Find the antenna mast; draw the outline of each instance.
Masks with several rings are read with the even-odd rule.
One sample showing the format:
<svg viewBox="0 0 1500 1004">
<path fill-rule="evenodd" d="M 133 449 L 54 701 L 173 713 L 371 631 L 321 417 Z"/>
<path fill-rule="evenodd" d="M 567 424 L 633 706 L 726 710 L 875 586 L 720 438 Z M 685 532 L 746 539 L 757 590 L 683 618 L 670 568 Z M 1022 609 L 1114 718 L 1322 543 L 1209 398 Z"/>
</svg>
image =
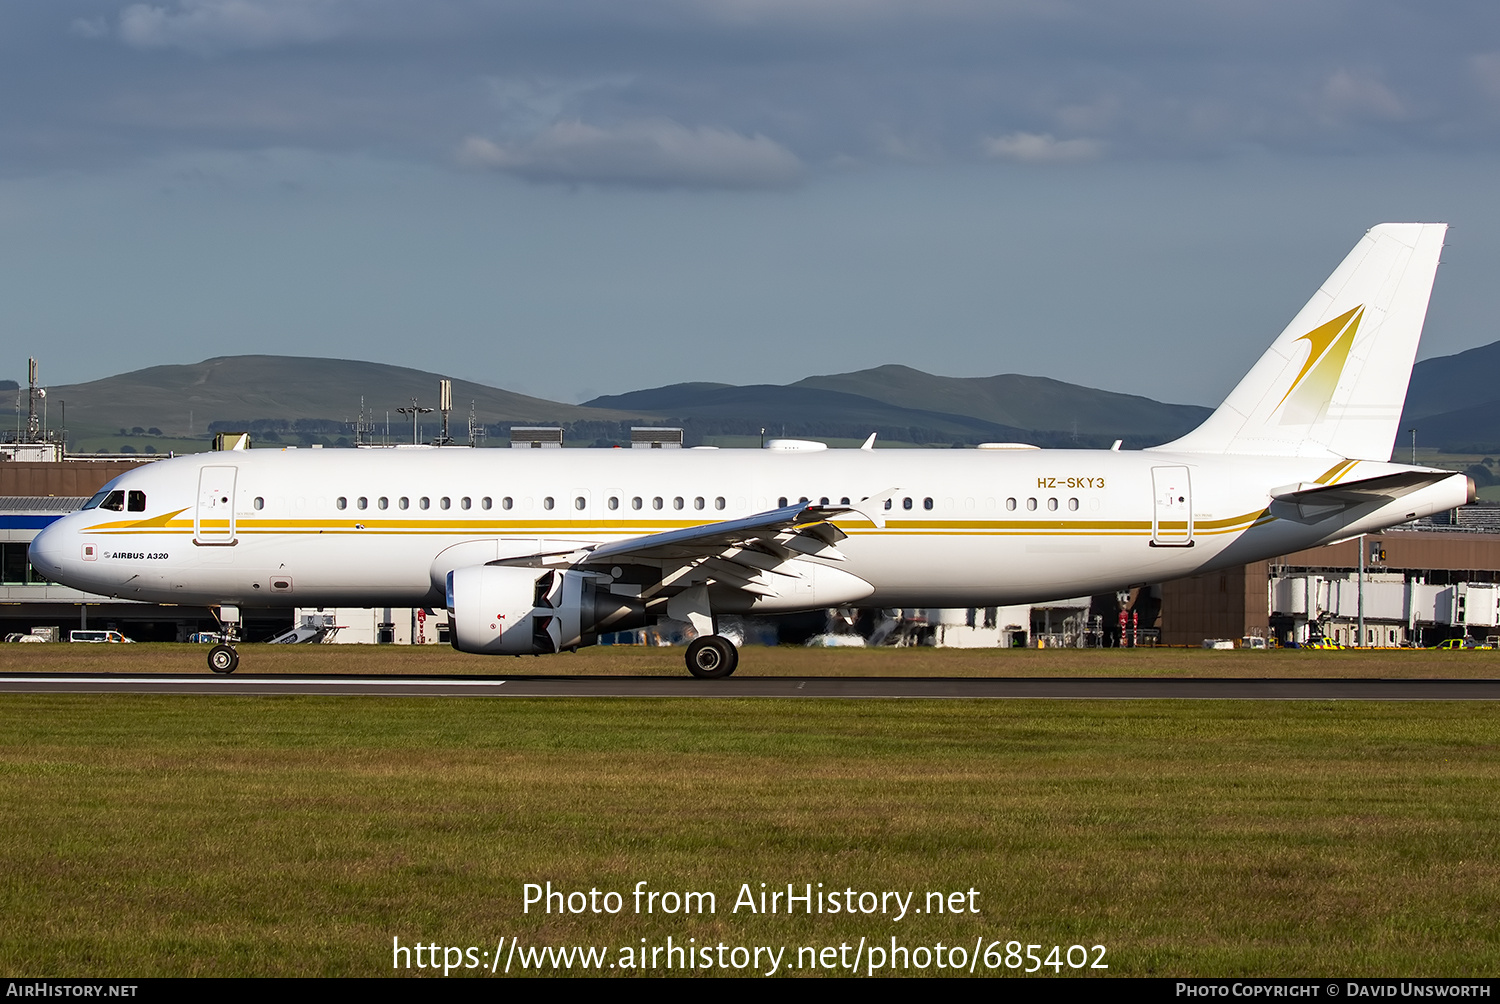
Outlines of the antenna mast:
<svg viewBox="0 0 1500 1004">
<path fill-rule="evenodd" d="M 29 390 L 28 399 L 27 442 L 34 443 L 39 442 L 41 430 L 37 412 L 37 402 L 45 397 L 45 391 L 40 388 L 37 383 L 37 375 L 38 367 L 36 358 L 32 357 L 28 359 L 28 374 Z"/>
<path fill-rule="evenodd" d="M 476 411 L 475 401 L 471 400 L 471 405 L 468 419 L 469 443 L 470 447 L 478 447 L 486 436 L 486 430 L 482 423 L 478 422 Z"/>
<path fill-rule="evenodd" d="M 449 428 L 449 417 L 452 410 L 452 380 L 443 377 L 440 381 L 440 392 L 439 409 L 441 413 L 442 423 L 441 437 L 438 441 L 438 445 L 447 445 L 451 443 Z"/>
</svg>

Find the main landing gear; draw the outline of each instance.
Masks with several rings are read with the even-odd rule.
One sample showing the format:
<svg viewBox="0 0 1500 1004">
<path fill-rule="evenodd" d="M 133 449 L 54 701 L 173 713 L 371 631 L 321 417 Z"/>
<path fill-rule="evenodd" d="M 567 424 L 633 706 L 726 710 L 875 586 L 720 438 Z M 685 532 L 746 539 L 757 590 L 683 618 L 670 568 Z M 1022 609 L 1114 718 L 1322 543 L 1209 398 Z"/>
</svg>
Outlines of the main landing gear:
<svg viewBox="0 0 1500 1004">
<path fill-rule="evenodd" d="M 691 642 L 686 649 L 686 663 L 690 674 L 701 679 L 717 679 L 729 677 L 737 667 L 738 651 L 732 642 L 720 635 L 703 635 Z"/>
<path fill-rule="evenodd" d="M 224 674 L 232 673 L 238 667 L 239 657 L 237 651 L 232 645 L 221 643 L 214 646 L 209 652 L 207 661 L 210 669 L 215 673 Z"/>
</svg>

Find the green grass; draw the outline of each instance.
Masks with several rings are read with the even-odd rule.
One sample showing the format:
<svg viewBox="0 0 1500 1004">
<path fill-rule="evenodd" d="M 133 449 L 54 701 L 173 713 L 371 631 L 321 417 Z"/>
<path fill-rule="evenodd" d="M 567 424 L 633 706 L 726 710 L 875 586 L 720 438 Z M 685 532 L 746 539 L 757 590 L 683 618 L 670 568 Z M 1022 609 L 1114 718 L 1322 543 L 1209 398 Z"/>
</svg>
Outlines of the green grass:
<svg viewBox="0 0 1500 1004">
<path fill-rule="evenodd" d="M 685 701 L 9 696 L 0 699 L 0 971 L 29 975 L 381 975 L 391 972 L 391 938 L 484 948 L 503 935 L 531 944 L 639 945 L 639 938 L 819 946 L 895 936 L 909 945 L 1000 940 L 1108 946 L 1109 975 L 1483 975 L 1500 966 L 1495 904 L 1500 901 L 1500 707 L 1459 703 Z M 740 883 L 877 890 L 980 890 L 980 915 L 907 917 L 753 916 L 728 912 Z M 562 889 L 713 890 L 720 912 L 704 917 L 523 915 L 521 884 L 550 881 Z"/>
<path fill-rule="evenodd" d="M 1371 651 L 1146 649 L 1125 650 L 947 649 L 925 648 L 821 649 L 746 646 L 736 676 L 1037 677 L 1446 678 L 1500 678 L 1500 651 L 1376 650 Z M 241 661 L 237 676 L 294 674 L 455 675 L 571 675 L 686 676 L 682 648 L 631 646 L 596 647 L 550 657 L 481 657 L 456 652 L 447 646 L 299 645 L 240 645 Z M 207 645 L 166 644 L 100 645 L 71 644 L 25 645 L 0 645 L 0 672 L 84 672 L 125 674 L 206 673 Z"/>
</svg>

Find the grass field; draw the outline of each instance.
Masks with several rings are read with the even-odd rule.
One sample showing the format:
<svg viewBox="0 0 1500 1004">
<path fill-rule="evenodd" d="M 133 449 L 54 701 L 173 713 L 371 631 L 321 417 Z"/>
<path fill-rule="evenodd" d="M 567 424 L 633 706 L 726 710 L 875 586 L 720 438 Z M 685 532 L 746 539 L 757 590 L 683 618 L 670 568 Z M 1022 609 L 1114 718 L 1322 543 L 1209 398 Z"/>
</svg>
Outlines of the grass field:
<svg viewBox="0 0 1500 1004">
<path fill-rule="evenodd" d="M 905 946 L 1022 944 L 1107 946 L 1108 975 L 1490 975 L 1500 966 L 1500 807 L 1500 707 L 1485 703 L 532 700 L 24 695 L 0 699 L 0 971 L 8 975 L 379 975 L 392 973 L 392 939 L 492 951 L 501 936 L 529 946 L 587 944 L 620 948 L 677 943 L 788 946 L 782 973 L 800 948 L 897 942 Z M 977 891 L 978 914 L 768 916 L 730 911 L 742 883 L 863 891 Z M 621 914 L 523 914 L 522 885 L 550 881 L 559 889 L 626 893 Z M 713 891 L 714 915 L 635 915 L 628 893 L 642 880 L 651 891 Z M 863 672 L 848 652 L 765 651 L 806 672 Z M 674 654 L 638 650 L 594 671 L 677 672 Z M 883 668 L 903 676 L 977 665 L 913 651 Z M 179 646 L 110 647 L 97 658 L 168 663 Z M 1392 653 L 1351 676 L 1422 664 L 1423 653 Z M 390 671 L 452 671 L 437 649 Z M 1304 676 L 1350 653 L 1301 653 Z M 1062 658 L 1027 662 L 1027 674 L 1077 671 Z M 1182 667 L 1210 666 L 1227 653 L 1179 652 Z M 327 672 L 335 645 L 299 652 Z M 84 646 L 28 646 L 27 660 Z M 1120 676 L 1125 659 L 1092 664 Z"/>
<path fill-rule="evenodd" d="M 742 651 L 738 676 L 871 676 L 1010 677 L 1097 676 L 1109 677 L 1211 677 L 1500 678 L 1500 651 L 1385 650 L 1381 651 L 1248 650 L 1154 649 L 816 649 L 746 646 Z M 240 645 L 241 663 L 236 675 L 293 674 L 467 675 L 583 675 L 686 676 L 682 648 L 597 647 L 549 657 L 479 657 L 459 653 L 446 646 L 273 645 Z M 144 644 L 122 645 L 0 645 L 0 672 L 206 673 L 207 645 Z"/>
</svg>

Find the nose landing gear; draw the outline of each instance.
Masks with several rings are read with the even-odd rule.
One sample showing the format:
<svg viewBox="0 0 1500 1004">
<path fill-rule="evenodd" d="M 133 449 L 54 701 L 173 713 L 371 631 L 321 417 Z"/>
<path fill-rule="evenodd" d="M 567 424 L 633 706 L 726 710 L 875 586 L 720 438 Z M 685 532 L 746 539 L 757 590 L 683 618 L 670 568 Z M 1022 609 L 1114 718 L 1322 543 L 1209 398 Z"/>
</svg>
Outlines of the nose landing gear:
<svg viewBox="0 0 1500 1004">
<path fill-rule="evenodd" d="M 222 643 L 214 646 L 209 652 L 207 661 L 210 669 L 214 672 L 220 674 L 231 674 L 237 667 L 240 658 L 235 648 L 231 645 Z"/>
<path fill-rule="evenodd" d="M 230 674 L 238 667 L 239 656 L 232 643 L 237 639 L 240 622 L 240 612 L 237 606 L 222 603 L 216 613 L 221 629 L 219 636 L 220 641 L 209 651 L 207 659 L 209 668 L 216 674 Z"/>
</svg>

